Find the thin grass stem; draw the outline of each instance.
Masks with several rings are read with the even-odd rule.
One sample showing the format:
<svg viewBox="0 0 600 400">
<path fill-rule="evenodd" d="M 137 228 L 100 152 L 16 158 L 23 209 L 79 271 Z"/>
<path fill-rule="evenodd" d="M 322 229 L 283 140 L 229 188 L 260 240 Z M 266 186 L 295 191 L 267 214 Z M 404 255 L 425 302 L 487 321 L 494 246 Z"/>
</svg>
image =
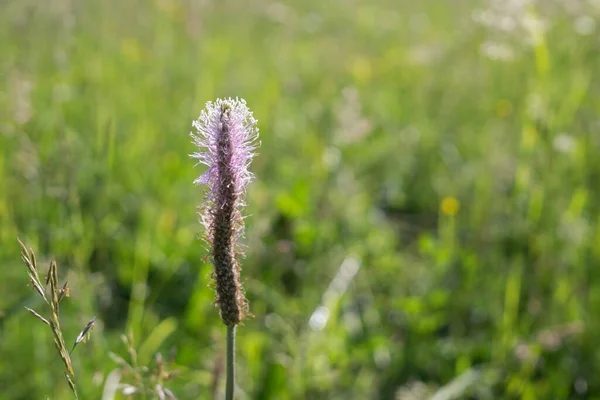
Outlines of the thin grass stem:
<svg viewBox="0 0 600 400">
<path fill-rule="evenodd" d="M 235 378 L 235 341 L 236 325 L 227 325 L 227 346 L 226 367 L 226 371 L 227 375 L 226 380 L 226 400 L 234 400 Z"/>
</svg>

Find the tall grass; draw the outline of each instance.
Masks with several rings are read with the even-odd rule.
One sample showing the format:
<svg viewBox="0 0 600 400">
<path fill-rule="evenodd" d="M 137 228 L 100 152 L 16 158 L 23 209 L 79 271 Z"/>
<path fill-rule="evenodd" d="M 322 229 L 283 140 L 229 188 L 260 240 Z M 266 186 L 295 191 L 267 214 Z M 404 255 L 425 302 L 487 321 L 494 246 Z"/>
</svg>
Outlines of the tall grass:
<svg viewBox="0 0 600 400">
<path fill-rule="evenodd" d="M 189 124 L 208 98 L 243 96 L 260 120 L 262 146 L 252 170 L 259 177 L 249 190 L 244 287 L 255 317 L 246 321 L 237 338 L 237 378 L 240 398 L 406 398 L 460 392 L 475 398 L 584 398 L 600 392 L 596 311 L 600 305 L 600 222 L 599 103 L 597 34 L 598 8 L 594 1 L 530 1 L 516 12 L 496 1 L 400 2 L 389 0 L 248 2 L 132 1 L 21 1 L 0 3 L 0 261 L 3 266 L 0 287 L 0 399 L 69 398 L 69 386 L 55 374 L 64 367 L 53 349 L 52 333 L 22 308 L 41 309 L 42 300 L 25 284 L 14 238 L 19 237 L 41 255 L 54 255 L 77 301 L 61 303 L 61 329 L 66 337 L 76 337 L 91 315 L 98 316 L 93 339 L 72 358 L 80 398 L 101 398 L 109 382 L 132 383 L 111 352 L 130 363 L 128 348 L 134 347 L 137 363 L 131 372 L 159 366 L 154 355 L 177 349 L 167 387 L 180 399 L 220 397 L 225 384 L 222 371 L 226 345 L 208 286 L 211 266 L 200 243 L 195 207 L 201 191 L 188 184 L 195 178 L 188 140 Z M 123 349 L 123 333 L 137 339 Z"/>
</svg>

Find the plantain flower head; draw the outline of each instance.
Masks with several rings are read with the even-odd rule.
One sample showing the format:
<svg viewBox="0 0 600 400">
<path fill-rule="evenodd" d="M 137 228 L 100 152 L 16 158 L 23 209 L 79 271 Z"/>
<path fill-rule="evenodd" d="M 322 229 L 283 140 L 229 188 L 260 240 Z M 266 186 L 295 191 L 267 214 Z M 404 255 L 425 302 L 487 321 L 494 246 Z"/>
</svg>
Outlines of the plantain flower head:
<svg viewBox="0 0 600 400">
<path fill-rule="evenodd" d="M 205 108 L 193 125 L 196 131 L 191 133 L 192 141 L 200 150 L 190 155 L 209 168 L 194 183 L 208 186 L 205 203 L 200 208 L 202 222 L 205 228 L 205 239 L 210 248 L 216 294 L 216 303 L 220 310 L 221 318 L 226 325 L 236 325 L 247 315 L 248 307 L 240 280 L 240 266 L 238 258 L 241 254 L 238 242 L 244 231 L 244 222 L 241 214 L 247 185 L 254 176 L 248 169 L 257 147 L 258 130 L 256 121 L 243 99 L 226 98 L 207 103 Z"/>
</svg>

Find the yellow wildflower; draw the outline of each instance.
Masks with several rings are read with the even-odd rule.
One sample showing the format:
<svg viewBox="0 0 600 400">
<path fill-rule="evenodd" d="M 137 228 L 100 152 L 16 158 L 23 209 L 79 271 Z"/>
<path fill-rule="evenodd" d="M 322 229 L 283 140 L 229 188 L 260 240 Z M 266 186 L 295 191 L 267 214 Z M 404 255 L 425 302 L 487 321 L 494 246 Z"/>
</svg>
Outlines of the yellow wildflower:
<svg viewBox="0 0 600 400">
<path fill-rule="evenodd" d="M 460 204 L 458 200 L 454 197 L 451 196 L 447 196 L 442 199 L 440 206 L 440 209 L 443 214 L 449 216 L 455 216 L 458 212 L 460 208 Z"/>
</svg>

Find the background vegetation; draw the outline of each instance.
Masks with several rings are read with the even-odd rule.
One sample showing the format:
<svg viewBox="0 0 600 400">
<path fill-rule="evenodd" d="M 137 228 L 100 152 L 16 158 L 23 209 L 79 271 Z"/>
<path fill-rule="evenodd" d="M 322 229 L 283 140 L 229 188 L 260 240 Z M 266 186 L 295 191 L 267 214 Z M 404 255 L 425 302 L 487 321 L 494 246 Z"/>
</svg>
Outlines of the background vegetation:
<svg viewBox="0 0 600 400">
<path fill-rule="evenodd" d="M 263 146 L 251 169 L 258 175 L 249 192 L 244 282 L 254 316 L 238 330 L 238 381 L 241 399 L 367 399 L 478 398 L 568 399 L 600 397 L 600 264 L 600 100 L 599 3 L 593 0 L 461 1 L 333 0 L 329 1 L 23 0 L 0 2 L 0 399 L 71 398 L 49 330 L 22 307 L 41 308 L 39 299 L 29 286 L 16 237 L 33 247 L 44 269 L 55 256 L 61 282 L 68 279 L 72 296 L 61 304 L 63 329 L 69 344 L 93 316 L 98 317 L 91 342 L 79 345 L 72 358 L 81 399 L 111 399 L 110 387 L 118 380 L 135 384 L 109 353 L 131 359 L 120 335 L 132 332 L 139 365 L 154 366 L 154 353 L 173 354 L 178 375 L 165 384 L 181 399 L 210 398 L 221 389 L 225 331 L 214 305 L 196 211 L 204 190 L 191 184 L 201 172 L 186 155 L 194 151 L 187 133 L 206 101 L 225 96 L 243 96 L 259 121 Z"/>
</svg>

